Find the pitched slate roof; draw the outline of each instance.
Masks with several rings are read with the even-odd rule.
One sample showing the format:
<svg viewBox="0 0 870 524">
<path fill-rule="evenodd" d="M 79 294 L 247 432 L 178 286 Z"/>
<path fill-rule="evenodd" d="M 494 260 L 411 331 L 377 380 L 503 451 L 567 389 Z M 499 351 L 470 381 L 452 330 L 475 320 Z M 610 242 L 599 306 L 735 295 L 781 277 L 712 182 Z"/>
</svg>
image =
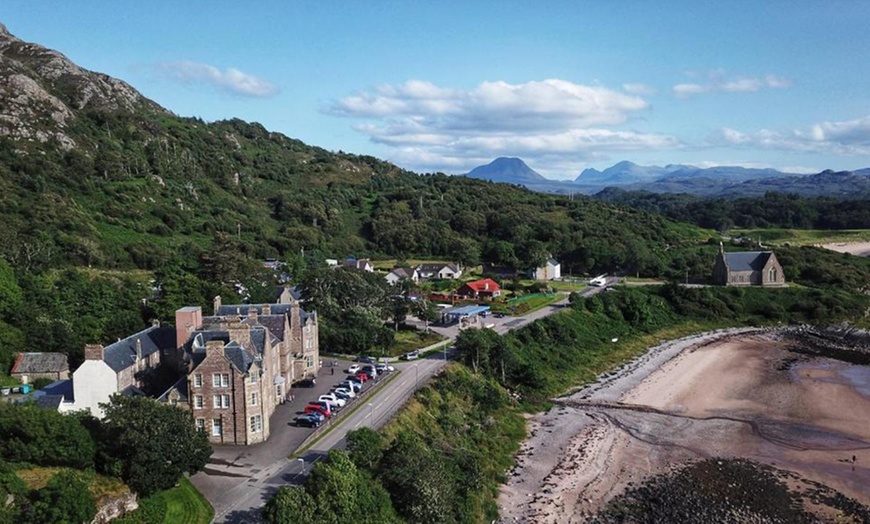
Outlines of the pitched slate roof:
<svg viewBox="0 0 870 524">
<path fill-rule="evenodd" d="M 415 268 L 405 267 L 400 267 L 393 269 L 390 273 L 394 275 L 399 278 L 408 279 L 412 278 L 415 272 Z"/>
<path fill-rule="evenodd" d="M 185 402 L 189 400 L 188 383 L 188 379 L 186 375 L 179 378 L 169 389 L 159 396 L 157 400 L 161 402 L 167 402 L 169 393 L 174 390 L 178 391 L 179 395 L 179 400 Z"/>
<path fill-rule="evenodd" d="M 751 252 L 740 252 L 724 253 L 725 261 L 732 272 L 752 271 L 761 271 L 771 256 L 773 252 L 763 252 L 753 251 Z"/>
<path fill-rule="evenodd" d="M 302 300 L 302 295 L 301 291 L 298 286 L 287 287 L 285 286 L 277 286 L 274 291 L 273 295 L 276 302 L 281 296 L 284 292 L 286 288 L 287 289 L 292 299 L 298 301 Z"/>
<path fill-rule="evenodd" d="M 69 370 L 69 366 L 67 356 L 61 353 L 37 352 L 31 352 L 27 353 L 19 353 L 10 373 L 61 373 Z"/>
<path fill-rule="evenodd" d="M 256 310 L 258 314 L 258 319 L 268 317 L 274 315 L 284 315 L 289 313 L 292 308 L 292 304 L 269 304 L 270 314 L 261 318 L 265 304 L 240 304 L 238 305 L 221 305 L 218 309 L 217 316 L 205 317 L 203 319 L 204 324 L 220 322 L 222 316 L 226 316 L 247 317 L 249 310 Z M 308 321 L 316 318 L 316 312 L 307 312 L 299 307 L 299 319 L 300 325 L 306 325 Z M 273 330 L 273 334 L 278 335 Z"/>
<path fill-rule="evenodd" d="M 224 355 L 239 372 L 246 373 L 256 358 L 255 355 L 263 355 L 265 351 L 265 340 L 268 330 L 262 326 L 252 326 L 250 330 L 251 347 L 245 347 L 235 340 L 231 340 L 229 332 L 224 330 L 202 330 L 194 332 L 189 340 L 185 345 L 186 354 L 189 354 L 195 367 L 199 365 L 205 357 L 206 351 L 205 346 L 210 341 L 218 340 L 224 342 Z"/>
<path fill-rule="evenodd" d="M 176 342 L 175 327 L 166 327 L 152 326 L 104 348 L 104 361 L 117 373 L 134 364 L 137 356 L 136 341 L 141 341 L 141 356 L 144 358 L 156 352 L 166 349 L 174 349 Z"/>
</svg>

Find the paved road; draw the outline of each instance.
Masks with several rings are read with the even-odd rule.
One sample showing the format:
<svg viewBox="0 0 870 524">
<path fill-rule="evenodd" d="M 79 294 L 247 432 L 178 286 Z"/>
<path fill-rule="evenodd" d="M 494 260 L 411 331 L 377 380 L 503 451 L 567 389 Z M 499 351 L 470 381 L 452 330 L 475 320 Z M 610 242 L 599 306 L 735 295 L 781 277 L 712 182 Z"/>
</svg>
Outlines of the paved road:
<svg viewBox="0 0 870 524">
<path fill-rule="evenodd" d="M 297 448 L 311 431 L 293 427 L 287 424 L 309 399 L 319 395 L 344 378 L 344 373 L 330 374 L 329 368 L 322 368 L 317 387 L 312 390 L 294 390 L 298 396 L 293 402 L 280 406 L 271 419 L 272 431 L 268 442 L 252 446 L 218 446 L 206 470 L 191 477 L 193 483 L 215 507 L 215 522 L 239 524 L 261 522 L 260 509 L 278 488 L 284 484 L 301 482 L 316 462 L 323 459 L 331 448 L 344 448 L 346 432 L 365 426 L 377 428 L 389 421 L 420 385 L 437 373 L 446 364 L 445 352 L 437 352 L 429 357 L 396 365 L 398 375 L 373 395 L 359 399 L 366 404 L 340 421 L 339 425 L 307 451 L 301 459 L 290 460 L 286 457 Z M 501 334 L 562 310 L 567 303 L 567 295 L 562 300 L 521 317 L 488 318 L 485 323 Z M 431 328 L 452 339 L 458 335 L 458 329 L 454 326 Z M 605 288 L 587 288 L 583 294 L 593 294 Z M 340 370 L 344 369 L 348 363 L 344 362 Z"/>
</svg>

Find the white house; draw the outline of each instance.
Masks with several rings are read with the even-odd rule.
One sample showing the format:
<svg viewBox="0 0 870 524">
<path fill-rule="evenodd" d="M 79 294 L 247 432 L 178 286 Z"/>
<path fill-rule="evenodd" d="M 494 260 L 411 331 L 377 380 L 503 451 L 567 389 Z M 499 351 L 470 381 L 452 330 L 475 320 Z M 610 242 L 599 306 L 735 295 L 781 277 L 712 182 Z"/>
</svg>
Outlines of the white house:
<svg viewBox="0 0 870 524">
<path fill-rule="evenodd" d="M 560 263 L 551 257 L 543 266 L 529 270 L 529 277 L 538 280 L 547 281 L 561 278 L 561 272 Z"/>
<path fill-rule="evenodd" d="M 352 267 L 352 268 L 368 272 L 374 272 L 374 267 L 368 259 L 355 259 L 351 258 L 344 261 L 343 265 L 346 267 Z"/>
<path fill-rule="evenodd" d="M 418 283 L 420 279 L 419 274 L 416 268 L 407 267 L 407 268 L 399 267 L 401 268 L 396 268 L 386 275 L 385 278 L 390 285 L 395 285 L 404 280 L 410 280 L 415 283 Z"/>
<path fill-rule="evenodd" d="M 422 264 L 417 269 L 420 279 L 459 279 L 462 275 L 462 270 L 454 264 Z"/>
<path fill-rule="evenodd" d="M 116 393 L 135 394 L 144 394 L 161 363 L 163 354 L 170 355 L 175 348 L 175 329 L 171 327 L 162 327 L 155 325 L 105 347 L 101 345 L 85 345 L 85 361 L 72 373 L 73 391 L 73 404 L 66 403 L 61 407 L 61 411 L 89 410 L 92 415 L 101 418 L 104 414 L 99 404 L 108 402 L 111 396 Z"/>
</svg>

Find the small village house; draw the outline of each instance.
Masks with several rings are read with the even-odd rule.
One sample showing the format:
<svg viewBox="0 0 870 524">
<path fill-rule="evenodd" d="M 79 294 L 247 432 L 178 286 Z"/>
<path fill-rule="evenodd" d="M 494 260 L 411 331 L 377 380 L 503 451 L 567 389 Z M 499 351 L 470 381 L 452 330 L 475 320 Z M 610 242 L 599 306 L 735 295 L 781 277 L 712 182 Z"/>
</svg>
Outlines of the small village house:
<svg viewBox="0 0 870 524">
<path fill-rule="evenodd" d="M 485 299 L 490 300 L 500 296 L 501 292 L 500 286 L 492 279 L 488 278 L 466 283 L 457 290 L 455 294 L 461 298 L 466 299 Z"/>
<path fill-rule="evenodd" d="M 423 264 L 417 267 L 417 271 L 421 280 L 438 279 L 449 279 L 454 280 L 460 278 L 462 275 L 462 271 L 457 265 L 449 263 L 437 263 L 435 264 Z"/>
<path fill-rule="evenodd" d="M 416 268 L 410 267 L 401 267 L 391 270 L 385 277 L 386 281 L 391 285 L 395 285 L 403 281 L 410 281 L 416 284 L 420 281 L 419 273 Z"/>
<path fill-rule="evenodd" d="M 543 266 L 537 268 L 533 268 L 528 271 L 528 277 L 536 280 L 545 281 L 556 280 L 561 278 L 561 267 L 559 262 L 553 258 L 549 258 Z"/>
</svg>

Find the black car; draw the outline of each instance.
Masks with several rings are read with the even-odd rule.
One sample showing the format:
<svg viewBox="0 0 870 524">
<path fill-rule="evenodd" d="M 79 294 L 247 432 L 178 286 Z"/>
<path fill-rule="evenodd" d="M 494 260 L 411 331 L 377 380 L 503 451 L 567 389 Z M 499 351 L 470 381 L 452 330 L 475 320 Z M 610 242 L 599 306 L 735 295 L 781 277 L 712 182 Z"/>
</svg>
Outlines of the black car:
<svg viewBox="0 0 870 524">
<path fill-rule="evenodd" d="M 322 418 L 313 414 L 309 414 L 307 415 L 302 415 L 295 418 L 295 424 L 300 427 L 316 428 L 320 426 L 322 422 Z"/>
<path fill-rule="evenodd" d="M 313 378 L 306 378 L 294 384 L 294 387 L 304 387 L 308 388 L 313 387 L 316 385 L 316 380 Z"/>
<path fill-rule="evenodd" d="M 373 357 L 367 356 L 359 356 L 354 360 L 357 362 L 365 363 L 367 364 L 371 364 L 375 363 L 375 359 Z"/>
</svg>

